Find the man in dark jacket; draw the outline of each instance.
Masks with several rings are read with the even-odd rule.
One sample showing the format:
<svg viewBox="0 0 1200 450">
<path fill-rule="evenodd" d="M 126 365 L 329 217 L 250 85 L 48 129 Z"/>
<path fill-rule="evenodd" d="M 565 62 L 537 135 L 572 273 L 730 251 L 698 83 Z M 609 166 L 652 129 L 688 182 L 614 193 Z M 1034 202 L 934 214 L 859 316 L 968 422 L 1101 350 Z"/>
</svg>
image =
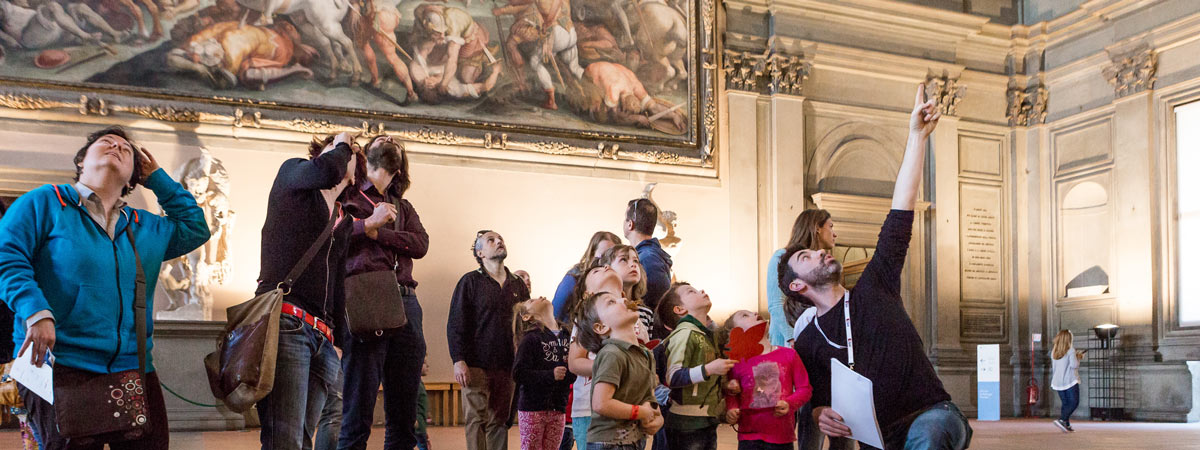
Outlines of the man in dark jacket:
<svg viewBox="0 0 1200 450">
<path fill-rule="evenodd" d="M 354 152 L 351 147 L 352 139 L 346 132 L 310 144 L 310 159 L 295 158 L 285 161 L 280 168 L 270 192 L 262 235 L 261 266 L 258 294 L 276 289 L 332 220 L 334 227 L 333 238 L 319 244 L 319 251 L 299 277 L 291 283 L 282 311 L 274 387 L 270 394 L 257 404 L 262 427 L 260 438 L 262 448 L 276 450 L 297 450 L 311 446 L 314 432 L 329 390 L 337 388 L 341 348 L 349 337 L 346 329 L 343 286 L 346 251 L 353 225 L 348 213 L 363 214 L 353 208 L 344 208 L 339 199 L 346 187 L 353 184 Z"/>
<path fill-rule="evenodd" d="M 659 209 L 651 200 L 644 198 L 638 198 L 628 202 L 623 228 L 625 237 L 638 253 L 638 258 L 645 270 L 647 289 L 643 301 L 650 310 L 654 310 L 661 298 L 669 288 L 672 281 L 671 268 L 673 264 L 670 255 L 665 252 L 658 240 L 652 236 L 658 220 Z"/>
<path fill-rule="evenodd" d="M 478 231 L 472 250 L 479 268 L 464 275 L 455 288 L 448 318 L 447 333 L 450 355 L 454 363 L 454 378 L 463 388 L 468 450 L 505 450 L 507 446 L 507 420 L 511 412 L 511 402 L 514 386 L 512 375 L 514 356 L 512 323 L 514 305 L 530 298 L 528 289 L 522 280 L 510 272 L 504 265 L 507 253 L 503 238 L 493 230 Z"/>
<path fill-rule="evenodd" d="M 901 295 L 902 273 L 912 234 L 915 204 L 921 183 L 927 143 L 940 117 L 935 100 L 925 101 L 923 84 L 918 89 L 910 120 L 909 138 L 894 188 L 891 209 L 882 226 L 874 255 L 854 287 L 848 290 L 841 284 L 842 266 L 825 250 L 811 250 L 797 245 L 785 249 L 778 266 L 778 284 L 788 300 L 812 307 L 797 322 L 794 348 L 806 366 L 813 389 L 813 415 L 822 433 L 832 438 L 865 435 L 869 430 L 851 430 L 840 415 L 830 407 L 834 377 L 833 361 L 872 381 L 874 388 L 874 407 L 884 447 L 888 449 L 911 448 L 963 449 L 969 446 L 971 431 L 969 424 L 944 388 L 932 364 L 926 355 L 923 343 L 905 308 Z"/>
</svg>

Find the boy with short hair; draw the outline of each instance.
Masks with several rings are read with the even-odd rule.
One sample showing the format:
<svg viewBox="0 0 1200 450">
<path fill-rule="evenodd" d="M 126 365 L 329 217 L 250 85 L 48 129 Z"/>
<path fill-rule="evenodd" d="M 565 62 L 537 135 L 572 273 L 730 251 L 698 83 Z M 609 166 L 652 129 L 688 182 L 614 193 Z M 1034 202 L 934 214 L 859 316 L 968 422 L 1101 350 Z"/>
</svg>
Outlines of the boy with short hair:
<svg viewBox="0 0 1200 450">
<path fill-rule="evenodd" d="M 656 378 L 654 374 L 654 361 L 649 351 L 637 343 L 635 327 L 639 317 L 636 308 L 617 296 L 606 292 L 588 295 L 581 303 L 577 319 L 578 341 L 582 347 L 597 354 L 593 368 L 592 407 L 593 412 L 588 432 L 588 450 L 643 450 L 647 436 L 653 435 L 663 424 L 663 416 L 658 412 L 653 393 Z"/>
<path fill-rule="evenodd" d="M 686 283 L 674 283 L 664 296 L 662 302 L 676 304 L 668 313 L 682 316 L 667 339 L 667 384 L 671 389 L 671 408 L 667 413 L 666 428 L 667 440 L 673 450 L 716 450 L 716 430 L 724 414 L 725 403 L 720 384 L 720 378 L 728 373 L 735 363 L 731 360 L 721 359 L 709 326 L 711 322 L 708 313 L 712 305 L 708 295 Z"/>
</svg>

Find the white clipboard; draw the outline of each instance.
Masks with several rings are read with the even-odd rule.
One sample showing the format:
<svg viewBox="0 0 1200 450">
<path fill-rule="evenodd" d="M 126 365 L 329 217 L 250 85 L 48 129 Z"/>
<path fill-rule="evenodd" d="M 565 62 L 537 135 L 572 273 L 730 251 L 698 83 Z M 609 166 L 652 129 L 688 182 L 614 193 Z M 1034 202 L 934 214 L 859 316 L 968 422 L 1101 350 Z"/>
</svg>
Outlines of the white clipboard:
<svg viewBox="0 0 1200 450">
<path fill-rule="evenodd" d="M 873 385 L 872 381 L 853 371 L 834 357 L 831 361 L 831 408 L 844 419 L 844 423 L 851 431 L 851 438 L 877 448 L 884 448 L 882 437 L 876 414 L 873 398 Z"/>
</svg>

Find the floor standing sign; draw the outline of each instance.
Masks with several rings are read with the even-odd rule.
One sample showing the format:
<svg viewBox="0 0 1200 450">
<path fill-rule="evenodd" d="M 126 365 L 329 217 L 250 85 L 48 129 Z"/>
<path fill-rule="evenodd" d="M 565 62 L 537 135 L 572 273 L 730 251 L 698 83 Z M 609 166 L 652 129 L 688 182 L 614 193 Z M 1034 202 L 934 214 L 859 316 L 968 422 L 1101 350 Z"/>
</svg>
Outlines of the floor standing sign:
<svg viewBox="0 0 1200 450">
<path fill-rule="evenodd" d="M 999 344 L 989 344 L 987 345 L 978 345 L 977 356 L 978 394 L 977 404 L 978 408 L 977 416 L 978 420 L 996 421 L 1000 419 L 1000 399 Z"/>
</svg>

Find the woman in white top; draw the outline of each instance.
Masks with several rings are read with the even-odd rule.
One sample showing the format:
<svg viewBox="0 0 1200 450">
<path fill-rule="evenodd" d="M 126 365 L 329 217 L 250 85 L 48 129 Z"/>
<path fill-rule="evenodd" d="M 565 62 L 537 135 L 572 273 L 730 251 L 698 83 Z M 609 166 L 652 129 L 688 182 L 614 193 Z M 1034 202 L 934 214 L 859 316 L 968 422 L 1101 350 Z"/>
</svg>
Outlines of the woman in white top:
<svg viewBox="0 0 1200 450">
<path fill-rule="evenodd" d="M 1051 388 L 1058 392 L 1062 405 L 1060 418 L 1053 422 L 1064 432 L 1074 432 L 1069 419 L 1079 405 L 1079 378 L 1078 373 L 1079 361 L 1087 350 L 1078 351 L 1073 348 L 1073 336 L 1070 331 L 1064 329 L 1059 332 L 1054 340 L 1054 345 L 1051 353 L 1053 374 L 1051 382 Z"/>
</svg>

